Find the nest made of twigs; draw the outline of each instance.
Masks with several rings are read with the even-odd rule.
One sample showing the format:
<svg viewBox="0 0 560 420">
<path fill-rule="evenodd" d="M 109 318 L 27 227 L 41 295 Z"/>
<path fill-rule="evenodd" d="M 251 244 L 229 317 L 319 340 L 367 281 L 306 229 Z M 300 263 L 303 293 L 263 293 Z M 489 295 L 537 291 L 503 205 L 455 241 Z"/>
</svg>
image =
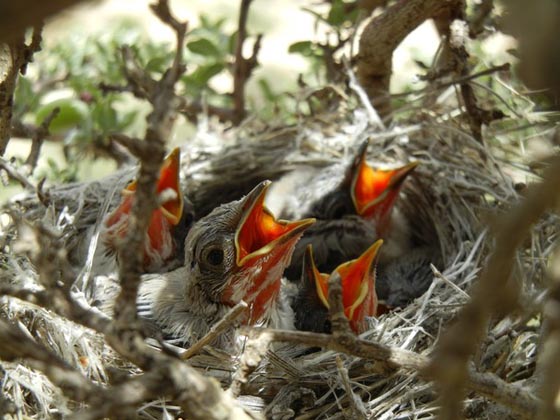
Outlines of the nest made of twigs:
<svg viewBox="0 0 560 420">
<path fill-rule="evenodd" d="M 384 130 L 374 129 L 367 124 L 367 115 L 358 109 L 348 118 L 337 119 L 334 124 L 310 120 L 298 126 L 258 136 L 250 135 L 247 127 L 238 130 L 238 139 L 208 145 L 208 136 L 221 137 L 221 132 L 203 132 L 184 147 L 190 161 L 186 180 L 197 187 L 219 175 L 220 164 L 210 167 L 204 163 L 212 156 L 220 156 L 219 162 L 228 161 L 226 153 L 253 142 L 261 146 L 290 143 L 274 173 L 279 174 L 303 164 L 324 165 L 340 160 L 365 139 L 370 139 L 370 159 L 388 164 L 416 160 L 422 162 L 403 192 L 400 207 L 412 225 L 415 242 L 437 247 L 441 252 L 441 261 L 433 268 L 434 280 L 426 293 L 408 306 L 371 320 L 369 329 L 361 337 L 426 356 L 432 353 L 442 330 L 469 299 L 470 286 L 475 282 L 492 244 L 486 221 L 499 215 L 519 199 L 513 183 L 495 159 L 496 151 L 482 145 L 458 128 L 431 121 Z M 409 371 L 381 369 L 375 362 L 327 350 L 303 351 L 300 345 L 280 344 L 271 347 L 243 385 L 238 400 L 271 418 L 353 418 L 357 413 L 372 418 L 432 418 L 437 412 L 437 392 L 432 385 Z M 3 297 L 2 313 L 92 380 L 104 384 L 115 372 L 136 374 L 138 369 L 120 359 L 105 345 L 101 336 L 39 306 L 11 297 Z M 539 334 L 538 319 L 531 324 L 531 310 L 491 323 L 488 335 L 476 357 L 477 370 L 493 373 L 506 381 L 531 386 L 534 382 L 535 364 Z M 3 392 L 21 414 L 40 418 L 63 417 L 79 406 L 28 364 L 19 361 L 3 362 Z M 524 284 L 523 301 L 533 303 L 538 299 L 551 246 L 550 235 L 556 230 L 557 218 L 551 214 L 536 226 L 524 249 L 519 250 L 514 276 Z M 27 287 L 40 287 L 36 270 L 20 253 L 25 233 L 15 231 L 15 221 L 6 227 L 8 241 L 2 267 L 2 281 Z M 244 359 L 248 346 L 233 356 L 208 348 L 188 361 L 207 375 L 215 377 L 226 387 L 230 385 Z M 471 418 L 489 418 L 495 413 L 509 413 L 494 403 L 474 395 L 466 401 L 466 415 Z M 179 408 L 155 401 L 137 411 L 140 418 L 160 418 L 162 410 L 175 417 Z M 41 218 L 54 227 L 70 230 L 71 224 L 60 226 L 60 210 L 41 212 Z M 221 174 L 227 178 L 227 167 L 221 167 Z"/>
</svg>

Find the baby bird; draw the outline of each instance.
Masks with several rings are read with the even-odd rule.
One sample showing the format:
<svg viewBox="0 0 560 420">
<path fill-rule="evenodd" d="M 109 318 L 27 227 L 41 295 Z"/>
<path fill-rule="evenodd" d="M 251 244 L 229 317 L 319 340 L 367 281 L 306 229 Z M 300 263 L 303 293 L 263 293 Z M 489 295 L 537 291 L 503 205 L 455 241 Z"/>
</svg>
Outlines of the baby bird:
<svg viewBox="0 0 560 420">
<path fill-rule="evenodd" d="M 289 279 L 297 281 L 301 272 L 302 257 L 308 244 L 312 244 L 315 252 L 315 262 L 321 271 L 329 272 L 341 263 L 357 257 L 372 243 L 382 237 L 386 243 L 380 257 L 381 264 L 390 261 L 405 253 L 411 247 L 408 223 L 394 205 L 405 180 L 419 163 L 413 162 L 392 170 L 374 169 L 367 164 L 366 157 L 368 142 L 364 142 L 350 162 L 332 166 L 320 172 L 310 180 L 296 188 L 294 196 L 286 201 L 289 207 L 286 213 L 293 217 L 313 217 L 317 219 L 317 223 L 309 229 L 294 251 L 293 262 L 286 274 Z"/>
<path fill-rule="evenodd" d="M 242 199 L 222 205 L 195 223 L 186 237 L 184 265 L 175 270 L 164 274 L 143 276 L 138 299 L 139 314 L 153 321 L 166 336 L 181 344 L 192 344 L 206 334 L 215 323 L 221 319 L 228 310 L 242 300 L 249 304 L 249 310 L 241 320 L 243 324 L 269 323 L 287 328 L 291 319 L 289 306 L 284 305 L 279 297 L 282 274 L 290 261 L 295 245 L 307 228 L 313 224 L 314 219 L 307 219 L 290 222 L 276 219 L 263 204 L 270 181 L 261 183 Z M 230 332 L 220 337 L 215 345 L 224 348 L 232 344 L 234 333 Z"/>
<path fill-rule="evenodd" d="M 152 214 L 144 243 L 143 262 L 142 271 L 148 273 L 174 268 L 182 260 L 184 239 L 193 219 L 191 207 L 185 212 L 185 199 L 181 191 L 179 176 L 180 170 L 180 150 L 176 147 L 165 159 L 160 170 L 159 178 L 156 187 L 156 193 L 163 198 L 161 204 Z M 130 215 L 132 208 L 137 183 L 134 179 L 121 192 L 122 197 L 118 206 L 104 218 L 100 236 L 101 242 L 100 253 L 109 259 L 115 258 L 118 243 L 124 239 L 128 232 Z"/>
<path fill-rule="evenodd" d="M 383 240 L 378 240 L 357 258 L 339 265 L 331 274 L 336 272 L 340 275 L 342 286 L 342 297 L 345 315 L 349 320 L 352 330 L 358 334 L 366 330 L 367 326 L 366 318 L 377 315 L 378 302 L 375 285 L 376 279 L 376 263 Z M 313 249 L 310 244 L 306 249 L 301 281 L 299 291 L 292 303 L 295 315 L 295 327 L 300 330 L 327 333 L 331 332 L 331 326 L 328 311 L 329 306 L 328 299 L 328 282 L 330 275 L 319 272 L 314 262 Z"/>
</svg>

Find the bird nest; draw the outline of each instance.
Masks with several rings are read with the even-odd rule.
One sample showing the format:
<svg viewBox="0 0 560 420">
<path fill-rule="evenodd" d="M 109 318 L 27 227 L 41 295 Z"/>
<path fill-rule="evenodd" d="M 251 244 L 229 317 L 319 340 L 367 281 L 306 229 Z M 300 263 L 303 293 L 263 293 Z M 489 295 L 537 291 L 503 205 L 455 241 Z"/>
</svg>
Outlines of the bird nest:
<svg viewBox="0 0 560 420">
<path fill-rule="evenodd" d="M 453 124 L 427 119 L 418 124 L 398 125 L 390 129 L 371 128 L 367 114 L 359 108 L 348 116 L 333 118 L 334 124 L 311 118 L 297 126 L 262 130 L 245 126 L 234 132 L 202 131 L 183 148 L 189 157 L 185 174 L 195 197 L 227 190 L 219 179 L 237 179 L 240 174 L 274 178 L 301 165 L 324 166 L 345 158 L 366 139 L 370 141 L 369 159 L 391 165 L 413 160 L 422 162 L 401 193 L 400 208 L 410 222 L 415 242 L 439 248 L 442 258 L 432 266 L 433 280 L 427 292 L 406 307 L 369 319 L 370 328 L 359 337 L 377 344 L 379 349 L 410 356 L 422 362 L 434 353 L 441 334 L 471 298 L 471 291 L 495 245 L 489 223 L 519 201 L 523 186 L 514 184 L 504 160 L 521 162 L 521 157 L 504 146 L 484 146 Z M 300 339 L 290 342 L 288 334 L 279 338 L 268 332 L 245 331 L 244 345 L 233 355 L 207 346 L 185 362 L 216 379 L 243 405 L 270 418 L 432 418 L 438 413 L 438 389 L 431 381 L 427 365 L 395 361 L 362 351 L 357 343 L 320 349 L 316 341 Z M 513 273 L 522 286 L 520 300 L 524 306 L 505 317 L 494 317 L 475 356 L 475 370 L 529 392 L 534 385 L 536 359 L 540 328 L 539 313 L 546 267 L 558 218 L 551 214 L 535 225 L 530 238 L 517 253 Z M 2 316 L 17 324 L 27 335 L 56 354 L 96 384 L 107 384 L 140 372 L 133 364 L 121 358 L 105 343 L 103 336 L 46 308 L 43 302 L 14 294 L 2 298 Z M 4 252 L 1 266 L 3 287 L 23 287 L 27 290 L 41 290 L 40 269 L 27 259 L 37 240 L 23 220 L 26 214 L 61 235 L 71 229 L 79 205 L 30 212 L 32 197 L 9 204 L 10 220 L 4 228 Z M 52 384 L 33 362 L 5 356 L 2 363 L 4 411 L 39 418 L 63 417 L 81 409 L 75 398 Z M 464 411 L 468 418 L 493 418 L 497 415 L 516 416 L 504 396 L 492 397 L 491 392 L 468 392 Z M 160 418 L 162 411 L 171 416 L 180 416 L 180 409 L 161 399 L 142 405 L 136 413 L 140 418 Z M 236 165 L 234 156 L 251 156 L 253 166 Z M 519 163 L 516 170 L 527 178 L 534 176 Z M 481 390 L 482 386 L 468 386 L 469 391 Z"/>
</svg>

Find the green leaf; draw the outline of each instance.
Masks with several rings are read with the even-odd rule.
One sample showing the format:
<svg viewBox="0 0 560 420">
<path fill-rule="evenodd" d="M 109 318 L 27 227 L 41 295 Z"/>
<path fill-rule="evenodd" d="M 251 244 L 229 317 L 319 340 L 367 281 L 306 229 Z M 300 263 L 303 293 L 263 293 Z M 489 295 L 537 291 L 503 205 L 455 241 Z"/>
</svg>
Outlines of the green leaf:
<svg viewBox="0 0 560 420">
<path fill-rule="evenodd" d="M 95 122 L 100 127 L 102 131 L 106 132 L 112 130 L 114 130 L 117 126 L 117 115 L 111 103 L 107 101 L 103 102 L 96 103 L 92 111 L 92 116 Z"/>
<path fill-rule="evenodd" d="M 314 44 L 310 41 L 301 41 L 294 43 L 289 46 L 288 51 L 290 53 L 298 53 L 307 56 L 312 55 L 313 45 Z"/>
<path fill-rule="evenodd" d="M 216 46 L 216 45 L 206 38 L 200 38 L 200 39 L 187 43 L 187 48 L 192 52 L 199 55 L 206 56 L 221 57 L 222 53 L 220 51 Z"/>
<path fill-rule="evenodd" d="M 45 118 L 57 107 L 61 110 L 60 111 L 57 116 L 53 119 L 49 127 L 50 132 L 58 134 L 68 130 L 79 125 L 88 118 L 89 112 L 88 106 L 83 102 L 77 99 L 71 98 L 59 99 L 46 104 L 39 108 L 36 114 L 36 124 L 38 125 L 42 124 Z"/>
<path fill-rule="evenodd" d="M 157 57 L 157 56 L 150 59 L 149 60 L 145 65 L 145 69 L 150 72 L 163 72 L 163 71 L 167 66 L 169 62 L 168 57 L 164 56 L 161 56 Z"/>
<path fill-rule="evenodd" d="M 224 68 L 224 64 L 220 63 L 214 63 L 212 64 L 199 66 L 194 72 L 188 75 L 187 84 L 187 89 L 189 82 L 193 83 L 199 87 L 205 87 L 208 83 L 210 79 L 221 72 Z"/>
<path fill-rule="evenodd" d="M 276 100 L 278 96 L 276 93 L 274 93 L 270 85 L 269 81 L 263 78 L 258 80 L 258 84 L 261 90 L 261 92 L 265 98 L 268 102 L 272 102 Z"/>
<path fill-rule="evenodd" d="M 235 52 L 237 46 L 238 32 L 236 29 L 228 38 L 228 52 L 233 55 Z"/>
<path fill-rule="evenodd" d="M 138 117 L 138 113 L 137 109 L 132 111 L 126 112 L 122 112 L 118 114 L 118 121 L 117 128 L 120 130 L 125 130 L 135 122 L 137 115 Z"/>
<path fill-rule="evenodd" d="M 333 26 L 338 26 L 342 25 L 345 21 L 347 17 L 344 9 L 344 5 L 343 1 L 339 0 L 335 0 L 332 5 L 327 18 L 327 22 Z"/>
</svg>

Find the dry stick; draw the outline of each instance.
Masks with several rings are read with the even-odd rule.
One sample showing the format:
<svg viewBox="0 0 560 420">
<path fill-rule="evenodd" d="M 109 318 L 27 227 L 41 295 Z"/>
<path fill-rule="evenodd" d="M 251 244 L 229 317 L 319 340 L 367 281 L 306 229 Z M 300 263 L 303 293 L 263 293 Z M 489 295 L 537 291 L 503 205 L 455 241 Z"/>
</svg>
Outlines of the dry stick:
<svg viewBox="0 0 560 420">
<path fill-rule="evenodd" d="M 229 394 L 224 393 L 217 381 L 205 377 L 181 361 L 148 348 L 139 333 L 136 318 L 135 299 L 139 277 L 133 261 L 138 261 L 141 247 L 137 244 L 143 240 L 142 226 L 150 216 L 151 211 L 145 210 L 153 197 L 152 207 L 157 204 L 157 194 L 148 195 L 155 182 L 153 175 L 159 170 L 158 158 L 163 159 L 162 128 L 172 103 L 167 100 L 173 92 L 174 80 L 179 77 L 181 52 L 177 52 L 179 59 L 174 62 L 175 66 L 166 73 L 159 85 L 160 92 L 155 92 L 151 100 L 155 110 L 149 117 L 145 145 L 138 141 L 134 142 L 143 160 L 150 158 L 149 165 L 144 164 L 140 174 L 137 193 L 141 190 L 143 195 L 139 197 L 133 210 L 134 217 L 130 224 L 136 227 L 133 237 L 125 240 L 132 249 L 130 255 L 123 251 L 121 259 L 126 268 L 121 268 L 121 278 L 124 291 L 119 296 L 119 315 L 114 322 L 108 323 L 106 319 L 99 323 L 94 322 L 98 317 L 75 302 L 69 294 L 69 288 L 75 277 L 69 265 L 59 263 L 65 260 L 64 248 L 47 243 L 52 238 L 45 229 L 36 236 L 46 241 L 37 248 L 29 244 L 29 252 L 39 253 L 35 258 L 42 284 L 56 286 L 47 288 L 49 301 L 43 305 L 74 321 L 104 333 L 107 341 L 119 354 L 146 370 L 144 388 L 137 393 L 125 392 L 121 401 L 102 400 L 90 404 L 91 408 L 80 414 L 78 418 L 95 418 L 112 416 L 130 401 L 129 408 L 137 408 L 141 403 L 163 397 L 174 399 L 190 418 L 211 419 L 250 418 Z M 130 379 L 122 384 L 135 391 L 134 379 Z M 182 50 L 184 31 L 178 35 L 178 50 Z M 157 9 L 163 14 L 167 3 L 160 2 Z M 36 297 L 22 292 L 20 296 L 32 299 Z M 120 388 L 111 388 L 116 391 Z"/>
<path fill-rule="evenodd" d="M 16 181 L 22 186 L 27 189 L 34 192 L 36 191 L 36 186 L 32 183 L 31 183 L 26 175 L 19 173 L 19 171 L 11 165 L 3 158 L 0 157 L 0 170 L 3 170 L 7 173 L 8 177 Z"/>
<path fill-rule="evenodd" d="M 49 136 L 49 127 L 53 120 L 57 117 L 60 112 L 60 107 L 55 107 L 35 130 L 32 137 L 32 142 L 31 149 L 25 163 L 30 166 L 32 171 L 36 168 L 37 164 L 39 158 L 42 145 L 45 138 Z"/>
<path fill-rule="evenodd" d="M 54 385 L 59 387 L 67 395 L 76 401 L 88 403 L 92 408 L 77 413 L 67 418 L 74 419 L 96 419 L 109 417 L 120 418 L 136 411 L 137 407 L 143 403 L 165 395 L 167 387 L 163 386 L 161 373 L 157 370 L 133 377 L 117 385 L 106 388 L 100 387 L 92 383 L 80 372 L 43 346 L 37 343 L 15 325 L 12 325 L 0 318 L 0 359 L 8 361 L 18 360 L 24 358 L 31 367 L 44 373 Z M 210 418 L 222 419 L 241 414 L 242 418 L 247 417 L 232 405 L 223 407 Z M 169 374 L 191 379 L 192 371 L 186 364 L 175 361 L 175 364 Z M 198 374 L 198 383 L 196 379 L 189 384 L 197 391 L 206 379 Z M 212 394 L 206 394 L 205 398 L 212 397 Z M 233 409 L 232 413 L 226 412 Z"/>
<path fill-rule="evenodd" d="M 516 251 L 522 243 L 532 226 L 544 212 L 558 203 L 558 185 L 560 178 L 560 157 L 555 157 L 545 172 L 544 181 L 529 188 L 523 201 L 501 217 L 496 229 L 495 240 L 495 247 L 478 282 L 473 289 L 471 301 L 461 310 L 457 322 L 446 331 L 439 343 L 430 366 L 430 375 L 437 379 L 441 388 L 442 404 L 441 419 L 456 419 L 461 417 L 463 395 L 468 379 L 468 360 L 476 351 L 483 338 L 489 318 L 494 314 L 503 314 L 512 310 L 517 299 L 518 285 L 510 279 Z"/>
<path fill-rule="evenodd" d="M 459 0 L 399 0 L 380 15 L 372 19 L 365 27 L 360 38 L 357 73 L 360 84 L 366 92 L 382 118 L 389 116 L 391 112 L 391 106 L 389 102 L 378 102 L 377 97 L 386 95 L 389 91 L 392 68 L 392 55 L 394 50 L 409 33 L 427 19 L 437 15 L 459 3 Z"/>
<path fill-rule="evenodd" d="M 171 14 L 168 7 L 167 1 L 160 0 L 157 4 L 150 6 L 154 12 L 162 21 L 175 29 L 177 41 L 175 57 L 171 68 L 166 71 L 160 81 L 150 87 L 146 94 L 154 109 L 147 117 L 148 126 L 145 135 L 144 142 L 130 140 L 128 144 L 131 152 L 136 154 L 141 163 L 139 173 L 136 193 L 129 224 L 129 233 L 119 248 L 119 276 L 121 283 L 121 290 L 116 302 L 116 321 L 122 326 L 135 324 L 136 318 L 136 298 L 140 277 L 138 269 L 141 265 L 144 238 L 153 211 L 158 205 L 157 195 L 155 189 L 159 172 L 164 156 L 165 137 L 168 132 L 167 125 L 169 116 L 174 110 L 174 86 L 183 72 L 182 55 L 185 34 L 187 29 L 187 24 L 178 22 Z"/>
<path fill-rule="evenodd" d="M 23 33 L 25 28 L 20 28 L 18 32 L 13 32 L 9 35 L 19 34 L 7 44 L 0 43 L 0 55 L 5 64 L 4 70 L 0 80 L 0 156 L 4 155 L 11 136 L 11 132 L 14 94 L 17 82 L 18 74 L 25 74 L 27 65 L 32 59 L 34 53 L 40 50 L 42 26 L 40 25 L 34 28 L 31 43 L 28 45 L 25 44 Z M 6 29 L 1 24 L 4 14 L 0 18 L 0 41 L 3 29 Z M 11 5 L 10 1 L 5 5 Z M 6 7 L 2 6 L 4 12 Z"/>
<path fill-rule="evenodd" d="M 465 83 L 484 76 L 490 75 L 497 72 L 509 71 L 511 67 L 511 63 L 505 63 L 505 64 L 494 66 L 484 70 L 474 73 L 458 77 L 448 81 L 433 83 L 423 88 L 415 90 L 399 93 L 395 93 L 387 96 L 386 99 L 405 97 L 439 89 L 443 89 L 458 84 Z M 429 80 L 435 82 L 436 78 Z"/>
<path fill-rule="evenodd" d="M 131 151 L 137 152 L 141 162 L 136 193 L 129 226 L 130 231 L 119 252 L 121 291 L 117 298 L 113 333 L 106 335 L 106 339 L 115 350 L 154 376 L 158 380 L 151 384 L 153 391 L 161 395 L 168 395 L 177 402 L 189 417 L 223 419 L 238 417 L 249 418 L 248 414 L 228 395 L 221 388 L 218 382 L 210 378 L 206 378 L 181 361 L 155 351 L 147 346 L 138 332 L 140 327 L 136 311 L 136 298 L 140 278 L 137 267 L 140 267 L 143 239 L 152 211 L 156 208 L 158 199 L 155 193 L 155 186 L 159 170 L 164 154 L 164 141 L 168 131 L 170 117 L 176 109 L 174 86 L 186 68 L 182 63 L 182 54 L 187 25 L 176 20 L 170 13 L 167 1 L 161 0 L 151 8 L 159 18 L 175 30 L 177 39 L 176 52 L 172 66 L 163 75 L 148 98 L 153 107 L 153 111 L 147 118 L 148 125 L 143 142 L 130 140 Z"/>
<path fill-rule="evenodd" d="M 252 0 L 241 0 L 240 11 L 238 25 L 238 32 L 235 56 L 233 80 L 233 98 L 234 106 L 233 115 L 234 117 L 233 122 L 238 125 L 244 118 L 246 114 L 245 103 L 245 86 L 253 70 L 257 65 L 257 56 L 260 49 L 262 35 L 258 36 L 253 46 L 253 50 L 251 55 L 247 60 L 243 55 L 243 48 L 247 35 L 247 21 L 249 10 Z"/>
<path fill-rule="evenodd" d="M 501 111 L 484 109 L 479 106 L 473 87 L 470 83 L 461 83 L 460 88 L 461 96 L 464 103 L 469 126 L 473 136 L 478 142 L 482 143 L 482 125 L 488 124 L 497 119 L 501 119 L 505 116 Z M 469 55 L 466 48 L 466 44 L 468 36 L 466 23 L 462 21 L 455 21 L 449 27 L 450 33 L 445 46 L 445 50 L 453 57 L 454 65 L 454 71 L 463 76 L 468 75 L 469 71 L 468 59 Z"/>
<path fill-rule="evenodd" d="M 355 92 L 368 114 L 370 122 L 377 128 L 381 130 L 385 130 L 386 128 L 378 113 L 369 99 L 367 94 L 359 83 L 354 72 L 351 67 L 347 59 L 344 59 L 344 63 L 349 80 L 349 87 Z"/>
<path fill-rule="evenodd" d="M 260 328 L 253 328 L 247 332 L 248 335 L 258 336 L 269 342 L 288 342 L 305 345 L 312 347 L 319 347 L 365 359 L 385 363 L 387 368 L 397 369 L 401 368 L 407 370 L 418 372 L 419 376 L 427 380 L 433 380 L 432 373 L 427 368 L 430 362 L 429 358 L 414 352 L 397 348 L 393 348 L 376 342 L 364 340 L 354 336 L 346 342 L 342 342 L 333 335 L 315 333 L 299 331 L 290 331 Z M 492 373 L 480 373 L 469 370 L 468 375 L 468 381 L 466 385 L 469 390 L 476 392 L 511 409 L 525 418 L 533 418 L 537 410 L 538 400 L 529 392 L 515 385 L 507 383 Z"/>
<path fill-rule="evenodd" d="M 361 399 L 354 392 L 351 385 L 349 376 L 348 371 L 344 366 L 341 358 L 338 354 L 336 357 L 336 363 L 341 379 L 343 385 L 349 401 L 349 406 L 352 414 L 352 418 L 359 419 L 366 419 L 368 418 L 366 410 Z"/>
<path fill-rule="evenodd" d="M 557 408 L 557 398 L 560 388 L 560 365 L 557 360 L 560 354 L 560 248 L 557 248 L 553 257 L 551 266 L 549 270 L 549 274 L 551 285 L 547 301 L 544 306 L 544 319 L 545 337 L 541 353 L 537 372 L 541 372 L 544 377 L 540 386 L 540 394 L 542 398 L 542 403 L 537 418 L 539 420 L 550 420 L 559 418 L 560 414 Z"/>
<path fill-rule="evenodd" d="M 342 340 L 351 339 L 356 338 L 350 327 L 349 321 L 344 312 L 343 300 L 342 295 L 343 294 L 342 287 L 341 277 L 339 273 L 335 271 L 330 275 L 328 282 L 328 292 L 329 314 L 331 322 L 332 335 Z"/>
<path fill-rule="evenodd" d="M 224 331 L 232 326 L 239 317 L 243 313 L 248 309 L 248 303 L 241 301 L 228 311 L 228 312 L 220 321 L 213 325 L 209 332 L 203 337 L 183 353 L 181 354 L 180 358 L 184 360 L 188 359 L 196 354 L 205 346 L 209 344 Z"/>
</svg>

